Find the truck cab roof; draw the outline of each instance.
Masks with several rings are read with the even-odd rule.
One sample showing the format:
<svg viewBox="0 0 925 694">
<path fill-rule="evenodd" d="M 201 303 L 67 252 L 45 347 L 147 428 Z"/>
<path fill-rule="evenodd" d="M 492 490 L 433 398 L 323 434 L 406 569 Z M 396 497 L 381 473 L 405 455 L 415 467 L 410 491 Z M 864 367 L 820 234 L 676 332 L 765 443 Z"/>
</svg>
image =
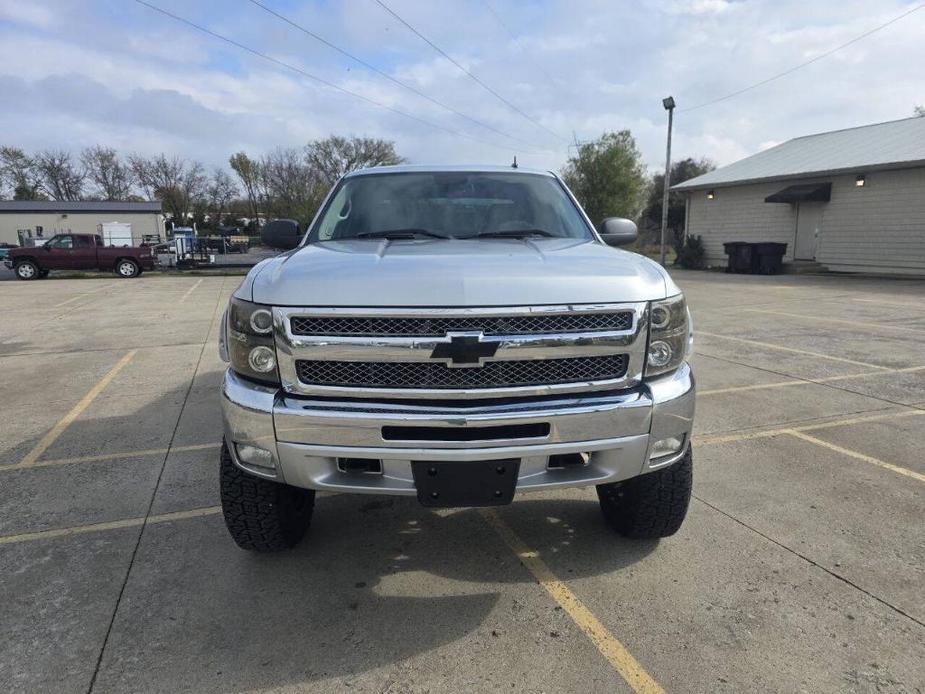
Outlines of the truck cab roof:
<svg viewBox="0 0 925 694">
<path fill-rule="evenodd" d="M 509 165 L 393 165 L 389 166 L 379 166 L 361 169 L 346 174 L 345 178 L 370 175 L 402 173 L 500 173 L 541 175 L 551 177 L 555 177 L 554 173 L 548 170 L 520 167 L 515 168 Z"/>
</svg>

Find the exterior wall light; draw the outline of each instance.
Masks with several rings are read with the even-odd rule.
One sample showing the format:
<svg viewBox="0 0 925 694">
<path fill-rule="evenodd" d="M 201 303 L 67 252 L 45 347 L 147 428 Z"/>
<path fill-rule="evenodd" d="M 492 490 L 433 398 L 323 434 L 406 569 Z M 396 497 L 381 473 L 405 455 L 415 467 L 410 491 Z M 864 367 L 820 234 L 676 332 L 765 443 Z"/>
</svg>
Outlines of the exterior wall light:
<svg viewBox="0 0 925 694">
<path fill-rule="evenodd" d="M 866 176 L 864 175 L 857 175 L 855 183 L 856 187 L 864 187 L 866 183 Z"/>
<path fill-rule="evenodd" d="M 707 198 L 708 200 L 712 200 L 715 198 L 715 194 L 714 190 L 709 190 L 707 193 Z"/>
</svg>

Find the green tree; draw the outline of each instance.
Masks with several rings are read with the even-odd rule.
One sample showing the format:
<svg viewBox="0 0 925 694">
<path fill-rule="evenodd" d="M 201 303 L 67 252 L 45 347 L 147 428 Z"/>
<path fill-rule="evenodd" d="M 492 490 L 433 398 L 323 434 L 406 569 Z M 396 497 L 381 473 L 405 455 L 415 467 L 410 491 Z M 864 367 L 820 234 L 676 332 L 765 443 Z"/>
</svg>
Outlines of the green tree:
<svg viewBox="0 0 925 694">
<path fill-rule="evenodd" d="M 245 192 L 249 207 L 247 215 L 253 220 L 254 228 L 257 229 L 260 203 L 260 174 L 258 162 L 248 156 L 244 151 L 233 154 L 229 159 L 229 163 L 233 171 L 237 174 Z"/>
<path fill-rule="evenodd" d="M 667 240 L 675 249 L 676 253 L 680 253 L 684 240 L 685 206 L 685 194 L 677 191 L 670 191 L 666 234 Z M 653 174 L 649 187 L 646 204 L 641 218 L 642 226 L 649 231 L 660 230 L 661 226 L 664 179 L 664 173 Z M 671 168 L 670 186 L 677 184 L 713 170 L 716 166 L 706 158 L 687 158 L 674 163 Z"/>
<path fill-rule="evenodd" d="M 598 140 L 580 145 L 575 156 L 570 157 L 562 172 L 562 177 L 584 208 L 593 223 L 598 226 L 607 216 L 618 216 L 635 219 L 639 212 L 646 185 L 645 168 L 634 138 L 627 129 L 617 132 L 604 133 Z"/>
</svg>

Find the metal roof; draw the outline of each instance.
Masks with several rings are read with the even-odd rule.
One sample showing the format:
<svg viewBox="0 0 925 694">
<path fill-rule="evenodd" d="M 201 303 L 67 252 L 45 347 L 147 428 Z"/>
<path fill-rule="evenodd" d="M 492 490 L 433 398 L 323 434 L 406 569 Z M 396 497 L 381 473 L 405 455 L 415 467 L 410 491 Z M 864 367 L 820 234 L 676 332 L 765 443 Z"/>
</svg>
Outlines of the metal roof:
<svg viewBox="0 0 925 694">
<path fill-rule="evenodd" d="M 159 201 L 130 202 L 110 201 L 15 201 L 1 200 L 0 205 L 0 213 L 46 212 L 71 213 L 107 212 L 116 213 L 154 213 L 161 214 L 163 204 Z"/>
<path fill-rule="evenodd" d="M 345 177 L 351 177 L 361 175 L 397 173 L 441 173 L 448 172 L 471 173 L 523 173 L 548 176 L 554 176 L 550 171 L 519 166 L 515 168 L 509 165 L 390 165 L 386 166 L 379 166 L 361 169 L 348 173 Z"/>
<path fill-rule="evenodd" d="M 708 173 L 672 186 L 672 190 L 681 190 L 740 184 L 772 179 L 795 178 L 879 169 L 906 168 L 925 164 L 925 117 L 913 117 L 905 119 L 798 137 Z"/>
</svg>

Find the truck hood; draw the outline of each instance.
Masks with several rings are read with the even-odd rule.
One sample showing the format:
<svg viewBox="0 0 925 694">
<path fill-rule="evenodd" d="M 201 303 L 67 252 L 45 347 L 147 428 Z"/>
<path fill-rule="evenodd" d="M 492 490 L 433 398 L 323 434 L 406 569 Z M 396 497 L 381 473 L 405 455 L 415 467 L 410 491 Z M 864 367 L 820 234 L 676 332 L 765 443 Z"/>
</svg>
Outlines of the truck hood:
<svg viewBox="0 0 925 694">
<path fill-rule="evenodd" d="M 590 241 L 571 239 L 429 240 L 349 240 L 311 244 L 257 264 L 236 292 L 240 298 L 264 304 L 282 306 L 441 307 L 501 306 L 650 301 L 675 294 L 679 291 L 662 267 L 645 257 Z"/>
</svg>

